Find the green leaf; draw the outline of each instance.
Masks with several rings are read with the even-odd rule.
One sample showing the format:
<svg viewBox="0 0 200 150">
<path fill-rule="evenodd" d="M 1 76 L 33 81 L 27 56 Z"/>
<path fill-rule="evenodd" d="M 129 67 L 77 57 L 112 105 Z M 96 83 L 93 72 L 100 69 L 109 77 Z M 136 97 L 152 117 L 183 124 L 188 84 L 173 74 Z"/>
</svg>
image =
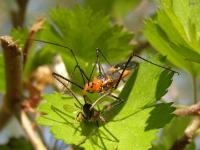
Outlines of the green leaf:
<svg viewBox="0 0 200 150">
<path fill-rule="evenodd" d="M 168 87 L 170 86 L 172 82 L 173 72 L 170 72 L 166 70 L 165 71 L 164 70 L 160 76 L 157 86 L 156 99 L 159 100 L 159 98 L 166 94 L 167 92 Z M 172 80 L 169 80 L 170 79 Z"/>
<path fill-rule="evenodd" d="M 121 96 L 129 95 L 127 101 L 125 105 L 119 113 L 114 119 L 115 121 L 110 122 L 107 126 L 110 131 L 116 135 L 119 136 L 120 142 L 118 146 L 119 149 L 147 149 L 151 147 L 151 141 L 155 138 L 155 134 L 158 132 L 157 128 L 161 128 L 165 124 L 171 120 L 173 115 L 170 113 L 175 109 L 170 107 L 171 104 L 167 105 L 162 104 L 158 105 L 153 105 L 156 101 L 157 85 L 162 74 L 162 69 L 159 68 L 147 63 L 141 64 L 137 74 L 136 80 L 134 82 L 135 74 L 130 79 L 134 86 L 125 86 L 121 94 Z M 166 114 L 160 114 L 154 115 L 156 110 L 159 110 L 162 106 L 166 108 L 162 113 L 166 112 Z M 157 120 L 157 126 L 152 126 L 155 120 Z M 170 83 L 171 78 L 169 75 L 167 81 L 168 79 Z M 168 82 L 163 81 L 162 85 Z M 159 99 L 164 95 L 160 95 Z M 132 91 L 128 94 L 127 91 Z M 129 80 L 128 82 L 126 85 L 129 85 Z M 149 128 L 152 130 L 146 130 Z M 160 93 L 165 93 L 163 91 Z M 163 86 L 167 88 L 167 86 Z"/>
<path fill-rule="evenodd" d="M 110 59 L 108 60 L 113 60 L 118 61 L 128 54 L 132 48 L 129 43 L 133 36 L 131 33 L 124 31 L 122 27 L 117 25 L 113 26 L 110 22 L 108 17 L 106 17 L 100 13 L 95 13 L 89 9 L 84 9 L 77 6 L 74 10 L 70 10 L 62 8 L 58 9 L 53 9 L 50 13 L 51 22 L 47 23 L 45 28 L 42 33 L 41 38 L 46 40 L 51 41 L 62 44 L 62 45 L 66 45 L 75 51 L 75 54 L 80 57 L 86 61 L 93 62 L 96 57 L 95 50 L 98 46 L 105 55 Z M 56 46 L 56 50 L 65 53 L 65 55 L 69 54 L 66 49 L 62 49 Z M 53 49 L 53 46 L 50 47 Z M 112 56 L 115 54 L 115 57 Z"/>
<path fill-rule="evenodd" d="M 6 85 L 5 82 L 5 72 L 4 59 L 2 54 L 0 54 L 0 78 L 1 76 L 0 81 L 0 92 L 5 92 Z"/>
<path fill-rule="evenodd" d="M 169 121 L 170 120 L 175 116 L 173 115 L 168 115 L 173 113 L 172 112 L 176 109 L 175 108 L 170 106 L 174 103 L 162 103 L 160 104 L 155 105 L 155 107 L 150 113 L 151 116 L 148 118 L 147 123 L 149 125 L 147 125 L 145 130 L 148 130 L 161 128 L 165 126 Z M 159 114 L 162 114 L 163 119 L 160 119 L 161 115 Z"/>
<path fill-rule="evenodd" d="M 134 149 L 136 150 L 147 149 L 151 147 L 151 142 L 160 128 L 167 124 L 172 119 L 173 115 L 171 114 L 174 109 L 171 104 L 156 104 L 157 99 L 161 99 L 163 95 L 168 87 L 172 77 L 169 73 L 160 68 L 147 63 L 142 63 L 137 71 L 131 76 L 120 95 L 125 101 L 124 103 L 114 105 L 110 110 L 105 111 L 102 115 L 108 121 L 104 126 L 100 121 L 99 128 L 96 122 L 90 122 L 84 121 L 80 123 L 76 121 L 77 113 L 81 111 L 79 108 L 75 114 L 70 111 L 66 111 L 66 105 L 74 107 L 75 99 L 71 98 L 63 99 L 61 94 L 54 94 L 46 95 L 44 99 L 48 101 L 39 106 L 39 111 L 46 114 L 38 118 L 38 123 L 51 127 L 51 131 L 57 139 L 61 139 L 68 143 L 78 144 L 83 143 L 82 146 L 89 150 L 92 149 Z M 163 94 L 155 94 L 158 92 L 157 87 L 158 83 L 162 85 L 163 83 L 163 91 L 159 91 Z M 169 80 L 161 82 L 160 77 L 163 76 L 163 72 L 167 73 L 165 80 Z M 155 58 L 151 61 L 157 62 Z M 156 120 L 156 126 L 154 124 Z"/>
<path fill-rule="evenodd" d="M 198 3 L 194 6 L 190 6 L 190 0 L 161 0 L 160 3 L 161 7 L 155 16 L 147 20 L 145 24 L 145 35 L 149 41 L 162 55 L 167 56 L 167 59 L 175 65 L 188 71 L 194 75 L 198 75 L 200 72 L 200 65 L 196 63 L 200 63 L 200 45 L 199 41 L 200 37 L 200 32 L 199 24 L 197 20 L 200 20 L 199 14 L 200 10 L 200 3 Z"/>
</svg>

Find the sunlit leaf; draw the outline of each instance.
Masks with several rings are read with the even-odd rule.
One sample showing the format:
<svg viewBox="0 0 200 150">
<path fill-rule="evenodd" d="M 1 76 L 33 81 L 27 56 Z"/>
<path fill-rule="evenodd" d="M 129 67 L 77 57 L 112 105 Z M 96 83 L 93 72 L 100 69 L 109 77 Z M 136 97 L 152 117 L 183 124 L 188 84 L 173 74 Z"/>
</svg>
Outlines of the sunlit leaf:
<svg viewBox="0 0 200 150">
<path fill-rule="evenodd" d="M 75 108 L 75 99 L 63 99 L 61 94 L 51 94 L 44 97 L 48 101 L 40 105 L 39 110 L 45 114 L 38 118 L 38 122 L 43 125 L 50 126 L 52 132 L 57 139 L 61 139 L 68 143 L 79 144 L 88 149 L 112 149 L 116 148 L 121 149 L 137 149 L 135 150 L 147 149 L 151 147 L 151 142 L 155 137 L 158 130 L 168 123 L 173 117 L 172 113 L 175 109 L 169 104 L 163 104 L 165 103 L 156 104 L 156 101 L 160 99 L 166 91 L 171 81 L 172 76 L 167 72 L 160 68 L 147 63 L 142 63 L 137 71 L 131 76 L 123 90 L 119 96 L 127 102 L 114 105 L 110 110 L 103 112 L 103 116 L 107 122 L 104 126 L 99 120 L 99 125 L 95 122 L 82 121 L 81 123 L 76 120 L 76 114 L 66 111 L 63 106 L 70 105 Z M 163 85 L 162 90 L 158 91 L 157 86 L 158 84 Z M 163 74 L 167 74 L 164 81 L 160 80 Z M 79 113 L 83 110 L 79 109 Z M 162 94 L 155 94 L 159 92 Z"/>
<path fill-rule="evenodd" d="M 190 0 L 161 0 L 160 3 L 161 6 L 155 17 L 146 21 L 145 28 L 145 34 L 149 41 L 162 55 L 167 56 L 167 59 L 175 65 L 188 71 L 194 75 L 199 75 L 200 65 L 197 63 L 200 63 L 200 42 L 199 44 L 200 34 L 199 22 L 200 18 L 199 16 L 200 8 L 200 3 L 197 2 L 193 7 L 190 3 Z"/>
</svg>

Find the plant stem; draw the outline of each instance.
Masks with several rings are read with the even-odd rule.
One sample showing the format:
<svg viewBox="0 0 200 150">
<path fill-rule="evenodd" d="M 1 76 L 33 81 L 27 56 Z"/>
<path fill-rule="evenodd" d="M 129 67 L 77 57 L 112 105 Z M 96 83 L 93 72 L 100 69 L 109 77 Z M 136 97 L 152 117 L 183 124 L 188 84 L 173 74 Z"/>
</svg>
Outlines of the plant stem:
<svg viewBox="0 0 200 150">
<path fill-rule="evenodd" d="M 182 108 L 177 108 L 173 113 L 178 116 L 199 116 L 200 114 L 200 102 L 199 102 L 197 103 L 196 103 L 190 106 L 180 107 Z"/>
<path fill-rule="evenodd" d="M 171 150 L 184 150 L 187 145 L 191 143 L 196 133 L 200 126 L 200 117 L 196 117 L 196 119 L 195 117 L 187 127 L 184 132 L 184 136 L 176 141 L 175 142 L 170 149 Z"/>
<path fill-rule="evenodd" d="M 193 98 L 194 104 L 197 103 L 197 87 L 196 76 L 194 74 L 192 77 L 193 93 Z"/>
<path fill-rule="evenodd" d="M 39 138 L 39 134 L 33 129 L 32 124 L 30 120 L 26 114 L 22 109 L 20 115 L 21 120 L 21 124 L 28 136 L 28 137 L 30 140 L 32 144 L 35 149 L 36 150 L 47 150 L 47 149 L 43 143 L 40 137 Z"/>
<path fill-rule="evenodd" d="M 32 26 L 29 32 L 29 34 L 25 42 L 25 44 L 23 50 L 23 63 L 25 66 L 28 56 L 29 52 L 33 42 L 33 38 L 34 38 L 36 33 L 41 29 L 44 22 L 44 19 L 38 19 Z"/>
<path fill-rule="evenodd" d="M 7 36 L 2 36 L 0 38 L 3 49 L 5 65 L 6 83 L 6 92 L 2 109 L 0 111 L 0 130 L 3 128 L 8 121 L 11 116 L 13 115 L 17 118 L 21 125 L 24 129 L 28 136 L 32 144 L 36 150 L 46 150 L 46 148 L 38 134 L 33 129 L 32 124 L 30 120 L 26 114 L 21 108 L 21 104 L 23 100 L 22 93 L 22 82 L 23 62 L 23 56 L 22 52 L 19 48 L 13 41 L 11 37 Z"/>
<path fill-rule="evenodd" d="M 12 21 L 11 19 L 13 25 L 16 29 L 18 27 L 22 27 L 24 26 L 26 11 L 28 2 L 30 1 L 28 0 L 16 0 L 16 2 L 18 6 L 18 10 L 11 10 L 11 17 Z"/>
<path fill-rule="evenodd" d="M 19 112 L 22 100 L 22 53 L 17 45 L 13 42 L 11 37 L 7 36 L 4 36 L 0 37 L 2 47 L 3 47 L 4 60 L 5 64 L 6 85 L 6 93 L 4 97 L 3 107 L 2 107 L 0 115 L 0 123 L 1 121 L 0 129 L 4 128 L 3 127 L 12 115 L 13 114 L 17 115 L 17 112 Z M 5 117 L 1 117 L 5 115 L 7 116 Z"/>
</svg>

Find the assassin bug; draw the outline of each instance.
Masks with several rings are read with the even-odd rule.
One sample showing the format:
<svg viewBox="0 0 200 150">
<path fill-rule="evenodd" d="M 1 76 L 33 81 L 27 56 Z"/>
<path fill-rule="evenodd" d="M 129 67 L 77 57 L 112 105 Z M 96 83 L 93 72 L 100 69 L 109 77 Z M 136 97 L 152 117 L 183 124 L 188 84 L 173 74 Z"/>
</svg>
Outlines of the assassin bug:
<svg viewBox="0 0 200 150">
<path fill-rule="evenodd" d="M 97 48 L 96 51 L 96 60 L 95 64 L 96 64 L 97 64 L 99 72 L 99 75 L 92 80 L 91 79 L 96 66 L 96 65 L 93 67 L 89 77 L 88 77 L 84 71 L 80 66 L 76 57 L 72 49 L 66 46 L 65 46 L 51 42 L 40 40 L 34 40 L 41 42 L 65 48 L 71 51 L 72 54 L 76 62 L 76 65 L 74 69 L 78 68 L 81 74 L 84 83 L 84 87 L 83 87 L 76 83 L 64 77 L 63 77 L 56 73 L 54 73 L 54 76 L 57 76 L 62 78 L 73 84 L 79 88 L 82 89 L 82 94 L 85 99 L 87 93 L 100 93 L 102 96 L 97 100 L 100 100 L 92 104 L 91 109 L 105 96 L 109 96 L 120 101 L 123 101 L 120 98 L 112 94 L 113 90 L 117 89 L 118 85 L 119 85 L 120 81 L 130 74 L 131 70 L 132 70 L 138 66 L 138 63 L 131 61 L 134 56 L 146 61 L 151 64 L 165 69 L 171 71 L 175 73 L 179 73 L 175 71 L 174 71 L 169 68 L 156 64 L 137 55 L 133 53 L 131 54 L 126 62 L 122 63 L 112 66 L 101 51 Z M 109 65 L 110 67 L 106 72 L 103 68 L 100 62 L 99 55 L 101 55 L 106 61 Z M 84 82 L 86 78 L 87 82 Z"/>
<path fill-rule="evenodd" d="M 92 104 L 88 103 L 84 98 L 85 103 L 83 104 L 82 104 L 73 91 L 64 84 L 61 79 L 63 79 L 63 78 L 60 74 L 58 77 L 58 74 L 53 73 L 54 78 L 60 82 L 67 90 L 75 99 L 78 102 L 79 106 L 76 105 L 76 107 L 80 108 L 83 111 L 78 112 L 77 117 L 76 115 L 76 120 L 81 122 L 82 121 L 86 120 L 87 121 L 95 121 L 102 120 L 100 121 L 105 122 L 105 119 L 101 116 L 101 112 L 95 109 L 96 108 L 91 108 Z"/>
</svg>

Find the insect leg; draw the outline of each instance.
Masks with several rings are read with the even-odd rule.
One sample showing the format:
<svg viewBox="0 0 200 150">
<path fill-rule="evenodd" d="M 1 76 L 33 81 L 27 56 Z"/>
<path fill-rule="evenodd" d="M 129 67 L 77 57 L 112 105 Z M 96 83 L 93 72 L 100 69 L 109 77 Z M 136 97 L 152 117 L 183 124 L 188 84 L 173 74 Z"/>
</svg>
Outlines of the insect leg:
<svg viewBox="0 0 200 150">
<path fill-rule="evenodd" d="M 57 77 L 65 80 L 76 86 L 81 89 L 83 89 L 83 87 L 82 87 L 78 84 L 74 82 L 69 79 L 66 78 L 61 75 L 58 74 L 54 72 L 51 74 L 55 77 Z M 64 84 L 63 82 L 62 84 Z M 66 86 L 66 85 L 65 84 L 65 86 Z"/>
<path fill-rule="evenodd" d="M 98 65 L 99 74 L 102 75 L 102 74 L 105 75 L 105 72 L 100 62 L 99 53 L 101 53 L 102 54 L 100 50 L 98 49 L 100 48 L 96 48 L 96 59 L 94 67 L 93 67 L 89 77 L 89 81 L 91 81 L 92 76 L 95 68 L 96 68 L 96 65 Z"/>
<path fill-rule="evenodd" d="M 96 133 L 100 136 L 99 137 L 100 141 L 103 147 L 101 148 L 103 149 L 107 149 L 107 148 L 99 132 Z"/>
<path fill-rule="evenodd" d="M 60 47 L 66 48 L 66 49 L 70 50 L 70 51 L 72 54 L 75 60 L 77 66 L 80 72 L 83 79 L 84 81 L 84 76 L 87 80 L 88 82 L 89 80 L 89 79 L 85 73 L 81 68 L 79 63 L 73 51 L 70 47 L 59 44 L 56 43 L 43 40 L 34 39 L 32 40 L 36 41 L 49 44 L 54 45 Z"/>
<path fill-rule="evenodd" d="M 112 136 L 111 137 L 116 141 L 114 142 L 119 142 L 119 138 L 118 140 L 117 137 L 116 137 L 104 126 L 102 126 L 107 133 L 110 133 L 108 134 Z"/>
<path fill-rule="evenodd" d="M 124 69 L 123 69 L 121 74 L 120 75 L 114 88 L 114 89 L 118 89 L 117 88 L 120 82 L 125 71 L 127 67 L 134 55 L 131 55 L 125 65 Z"/>
<path fill-rule="evenodd" d="M 90 110 L 96 106 L 102 98 L 103 98 L 108 95 L 110 95 L 110 92 L 104 94 L 95 101 L 90 108 Z"/>
<path fill-rule="evenodd" d="M 84 78 L 85 75 L 83 74 L 85 74 L 83 70 L 81 68 L 80 69 L 78 65 L 76 65 L 73 70 L 73 71 L 70 75 L 71 78 L 75 72 L 76 69 L 79 68 L 79 72 L 80 71 L 83 83 L 85 86 L 85 78 L 88 79 L 86 77 Z"/>
<path fill-rule="evenodd" d="M 111 64 L 105 56 L 99 48 L 98 50 L 99 52 L 105 60 L 110 66 L 111 68 L 112 65 Z"/>
<path fill-rule="evenodd" d="M 116 96 L 110 93 L 109 96 L 110 96 L 115 99 L 119 101 L 120 102 L 124 102 L 124 100 L 119 97 Z"/>
<path fill-rule="evenodd" d="M 72 49 L 71 48 L 71 52 L 75 60 L 76 64 L 76 66 L 79 70 L 83 79 L 84 85 L 85 83 L 84 76 L 89 83 L 89 76 L 88 78 L 86 74 L 80 66 L 80 65 Z"/>
</svg>

